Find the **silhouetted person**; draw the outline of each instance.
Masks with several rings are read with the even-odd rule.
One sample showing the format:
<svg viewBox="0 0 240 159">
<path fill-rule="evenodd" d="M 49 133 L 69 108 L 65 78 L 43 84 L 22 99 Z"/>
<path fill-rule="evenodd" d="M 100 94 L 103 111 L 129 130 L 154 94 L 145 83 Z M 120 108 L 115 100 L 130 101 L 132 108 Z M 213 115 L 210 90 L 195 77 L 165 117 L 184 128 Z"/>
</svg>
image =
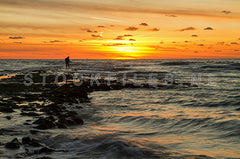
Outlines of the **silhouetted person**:
<svg viewBox="0 0 240 159">
<path fill-rule="evenodd" d="M 69 55 L 66 59 L 65 57 L 66 69 L 69 68 L 70 68 L 70 63 L 69 65 L 70 62 Z"/>
</svg>

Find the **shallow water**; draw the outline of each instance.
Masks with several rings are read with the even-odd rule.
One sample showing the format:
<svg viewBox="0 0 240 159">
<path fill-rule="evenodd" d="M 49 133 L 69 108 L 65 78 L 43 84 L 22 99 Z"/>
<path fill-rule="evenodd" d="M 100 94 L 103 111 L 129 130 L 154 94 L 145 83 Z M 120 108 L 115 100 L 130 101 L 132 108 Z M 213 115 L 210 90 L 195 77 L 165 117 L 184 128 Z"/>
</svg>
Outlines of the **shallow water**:
<svg viewBox="0 0 240 159">
<path fill-rule="evenodd" d="M 147 158 L 164 157 L 163 152 L 175 152 L 174 156 L 197 155 L 205 155 L 217 158 L 240 158 L 240 60 L 73 60 L 71 71 L 88 74 L 95 73 L 101 73 L 101 76 L 107 77 L 108 73 L 116 73 L 120 79 L 125 72 L 128 80 L 133 80 L 134 73 L 137 73 L 137 82 L 142 83 L 148 82 L 149 74 L 154 72 L 158 83 L 165 83 L 162 73 L 167 72 L 173 74 L 177 82 L 184 83 L 192 81 L 192 76 L 197 77 L 199 73 L 202 80 L 198 83 L 194 81 L 200 87 L 184 87 L 180 86 L 176 88 L 127 89 L 107 91 L 98 91 L 90 94 L 91 99 L 91 103 L 82 105 L 85 109 L 84 113 L 79 110 L 86 122 L 85 125 L 65 130 L 54 129 L 48 130 L 42 135 L 43 141 L 51 143 L 55 147 L 59 149 L 65 149 L 70 152 L 57 152 L 49 155 L 56 158 L 128 158 L 132 157 L 139 158 Z M 1 66 L 0 73 L 3 75 L 36 70 L 40 68 L 48 69 L 57 72 L 69 71 L 64 68 L 63 60 L 0 60 Z M 28 120 L 16 115 L 13 120 L 9 121 L 5 119 L 0 124 L 1 128 L 10 128 L 16 132 L 9 133 L 14 136 L 22 136 L 28 127 L 19 127 L 23 123 L 17 119 Z M 4 133 L 5 139 L 1 139 L 2 143 L 13 137 L 8 133 Z M 46 135 L 52 136 L 47 140 L 43 140 Z M 6 114 L 0 113 L 2 119 Z"/>
</svg>

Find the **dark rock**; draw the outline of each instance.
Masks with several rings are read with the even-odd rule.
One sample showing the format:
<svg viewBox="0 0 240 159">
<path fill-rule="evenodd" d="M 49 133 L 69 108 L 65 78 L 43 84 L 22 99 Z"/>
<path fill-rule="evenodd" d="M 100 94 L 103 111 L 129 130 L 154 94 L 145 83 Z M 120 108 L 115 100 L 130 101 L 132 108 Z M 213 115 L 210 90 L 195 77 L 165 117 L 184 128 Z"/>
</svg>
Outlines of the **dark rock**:
<svg viewBox="0 0 240 159">
<path fill-rule="evenodd" d="M 50 153 L 55 151 L 55 149 L 48 147 L 44 147 L 37 151 L 38 154 L 45 153 Z"/>
<path fill-rule="evenodd" d="M 24 111 L 36 111 L 38 109 L 30 107 L 29 107 L 25 107 L 21 109 Z"/>
<path fill-rule="evenodd" d="M 11 116 L 6 116 L 5 118 L 9 120 L 13 119 L 12 118 Z"/>
<path fill-rule="evenodd" d="M 9 113 L 11 113 L 15 111 L 11 108 L 13 107 L 5 106 L 0 106 L 0 112 Z"/>
<path fill-rule="evenodd" d="M 34 112 L 30 112 L 26 113 L 27 112 L 22 112 L 21 115 L 26 116 L 38 116 L 40 115 Z"/>
<path fill-rule="evenodd" d="M 73 119 L 75 123 L 79 125 L 83 125 L 84 123 L 84 122 L 81 118 L 77 117 L 74 117 Z"/>
<path fill-rule="evenodd" d="M 18 140 L 17 138 L 14 138 L 12 141 L 5 144 L 5 147 L 9 149 L 19 149 L 21 144 Z"/>
<path fill-rule="evenodd" d="M 22 144 L 26 145 L 25 144 L 35 147 L 39 147 L 42 146 L 39 142 L 38 140 L 28 137 L 23 137 L 22 140 Z"/>
<path fill-rule="evenodd" d="M 39 125 L 35 128 L 39 129 L 43 129 L 43 130 L 52 128 L 56 126 L 56 124 L 52 121 L 55 120 L 50 117 L 46 117 L 48 118 L 40 118 L 34 122 L 33 123 L 33 124 L 37 124 Z"/>
<path fill-rule="evenodd" d="M 36 130 L 35 130 L 30 130 L 31 135 L 32 134 L 36 134 L 40 132 Z"/>
<path fill-rule="evenodd" d="M 62 129 L 66 129 L 67 128 L 66 124 L 62 123 L 59 123 L 58 121 L 57 126 L 58 128 Z"/>
</svg>

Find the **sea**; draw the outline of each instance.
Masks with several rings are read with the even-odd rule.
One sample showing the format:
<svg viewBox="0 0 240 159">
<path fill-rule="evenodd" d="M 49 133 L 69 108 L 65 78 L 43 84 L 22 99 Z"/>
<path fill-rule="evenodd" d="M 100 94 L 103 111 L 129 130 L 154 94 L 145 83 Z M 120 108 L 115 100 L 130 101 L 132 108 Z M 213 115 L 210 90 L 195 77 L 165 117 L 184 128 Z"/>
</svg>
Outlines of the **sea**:
<svg viewBox="0 0 240 159">
<path fill-rule="evenodd" d="M 71 60 L 71 69 L 65 69 L 65 65 L 64 60 L 10 60 L 0 59 L 0 76 L 7 76 L 30 72 L 33 70 L 50 70 L 54 72 L 67 72 L 89 74 L 98 74 L 103 78 L 108 78 L 110 73 L 112 78 L 121 78 L 125 74 L 124 78 L 129 81 L 133 80 L 137 83 L 149 83 L 149 79 L 156 84 L 169 84 L 168 80 L 180 83 L 179 87 L 126 88 L 121 90 L 99 91 L 95 91 L 89 94 L 90 99 L 90 103 L 79 103 L 85 110 L 79 109 L 79 114 L 83 113 L 84 125 L 71 127 L 67 129 L 52 129 L 46 130 L 41 134 L 44 142 L 58 149 L 63 149 L 67 151 L 54 152 L 48 155 L 50 158 L 65 158 L 67 159 L 90 158 L 196 158 L 203 159 L 211 157 L 219 159 L 235 159 L 240 158 L 240 59 L 199 59 L 143 60 Z M 7 114 L 0 112 L 0 129 L 13 130 L 8 133 L 0 134 L 0 143 L 4 143 L 15 137 L 21 138 L 25 133 L 28 125 L 22 126 L 24 121 L 31 117 L 21 117 L 16 113 L 11 120 L 4 119 Z M 0 146 L 0 158 L 11 158 L 11 154 L 24 150 L 6 151 L 4 146 Z M 183 83 L 191 83 L 194 87 L 186 87 Z M 40 155 L 31 157 L 43 157 Z M 0 99 L 6 98 L 1 95 Z"/>
</svg>

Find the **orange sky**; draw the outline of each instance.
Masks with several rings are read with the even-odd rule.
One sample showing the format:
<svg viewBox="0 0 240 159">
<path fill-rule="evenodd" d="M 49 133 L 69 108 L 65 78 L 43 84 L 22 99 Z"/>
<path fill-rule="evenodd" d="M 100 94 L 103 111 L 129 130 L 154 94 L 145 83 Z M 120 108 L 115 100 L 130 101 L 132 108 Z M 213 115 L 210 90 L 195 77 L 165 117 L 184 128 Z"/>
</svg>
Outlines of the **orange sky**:
<svg viewBox="0 0 240 159">
<path fill-rule="evenodd" d="M 240 0 L 137 0 L 105 0 L 102 2 L 98 0 L 4 0 L 0 0 L 0 59 L 61 59 L 69 56 L 73 59 L 173 59 L 204 58 L 240 58 Z"/>
</svg>

